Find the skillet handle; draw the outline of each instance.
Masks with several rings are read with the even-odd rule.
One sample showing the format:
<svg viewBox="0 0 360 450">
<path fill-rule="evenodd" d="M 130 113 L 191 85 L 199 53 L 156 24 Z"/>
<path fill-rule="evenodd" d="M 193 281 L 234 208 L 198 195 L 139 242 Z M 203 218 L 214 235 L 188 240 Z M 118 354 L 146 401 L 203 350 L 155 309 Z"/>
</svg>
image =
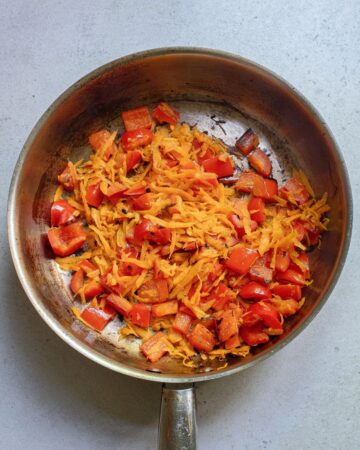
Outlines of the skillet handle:
<svg viewBox="0 0 360 450">
<path fill-rule="evenodd" d="M 194 385 L 163 384 L 161 404 L 160 412 L 158 446 L 158 450 L 196 450 L 196 398 Z"/>
</svg>

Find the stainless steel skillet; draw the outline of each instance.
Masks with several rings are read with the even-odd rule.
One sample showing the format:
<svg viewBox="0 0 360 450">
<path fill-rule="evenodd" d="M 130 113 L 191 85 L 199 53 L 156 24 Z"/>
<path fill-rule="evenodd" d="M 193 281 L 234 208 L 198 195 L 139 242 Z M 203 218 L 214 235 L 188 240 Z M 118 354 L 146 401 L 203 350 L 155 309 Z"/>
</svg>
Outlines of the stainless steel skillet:
<svg viewBox="0 0 360 450">
<path fill-rule="evenodd" d="M 307 101 L 282 79 L 263 68 L 238 56 L 211 50 L 187 48 L 166 48 L 136 54 L 119 59 L 97 69 L 73 85 L 54 102 L 35 126 L 22 150 L 13 175 L 8 204 L 8 235 L 13 260 L 20 280 L 30 300 L 43 319 L 63 340 L 86 356 L 104 366 L 121 373 L 146 380 L 164 383 L 160 422 L 159 448 L 164 449 L 195 448 L 195 397 L 193 383 L 217 378 L 241 371 L 270 356 L 289 342 L 306 327 L 325 302 L 339 277 L 350 241 L 352 214 L 351 194 L 346 168 L 331 134 L 323 120 Z M 106 124 L 115 128 L 120 126 L 119 111 L 144 104 L 152 104 L 164 99 L 172 103 L 180 110 L 183 119 L 221 138 L 230 146 L 249 124 L 260 134 L 262 145 L 271 150 L 275 176 L 279 181 L 286 176 L 290 167 L 300 167 L 308 176 L 317 194 L 328 191 L 330 208 L 330 231 L 325 234 L 321 248 L 311 253 L 310 258 L 315 283 L 306 290 L 307 301 L 301 312 L 289 321 L 283 334 L 243 359 L 230 359 L 227 367 L 221 370 L 216 365 L 194 369 L 184 367 L 181 363 L 165 358 L 152 365 L 139 354 L 137 341 L 118 341 L 116 330 L 119 324 L 111 324 L 102 335 L 84 327 L 71 313 L 71 298 L 67 277 L 48 256 L 44 243 L 49 221 L 49 209 L 56 186 L 56 176 L 65 167 L 67 159 L 76 160 L 88 154 L 87 135 Z"/>
</svg>

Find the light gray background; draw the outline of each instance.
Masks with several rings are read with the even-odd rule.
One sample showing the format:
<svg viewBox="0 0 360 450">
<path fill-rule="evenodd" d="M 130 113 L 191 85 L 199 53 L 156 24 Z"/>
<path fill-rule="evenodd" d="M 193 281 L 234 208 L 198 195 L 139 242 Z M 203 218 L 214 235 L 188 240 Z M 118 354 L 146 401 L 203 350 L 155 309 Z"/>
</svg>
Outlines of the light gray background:
<svg viewBox="0 0 360 450">
<path fill-rule="evenodd" d="M 347 1 L 179 1 L 63 1 L 0 0 L 0 193 L 1 199 L 0 344 L 0 449 L 155 449 L 161 386 L 127 378 L 97 366 L 65 345 L 39 318 L 26 298 L 14 272 L 7 244 L 5 211 L 10 176 L 23 143 L 34 124 L 50 103 L 73 82 L 99 65 L 132 52 L 156 47 L 182 45 L 211 47 L 238 53 L 266 66 L 281 75 L 298 88 L 322 113 L 338 141 L 350 172 L 355 208 L 353 240 L 346 266 L 335 290 L 320 314 L 298 338 L 275 356 L 245 373 L 200 385 L 198 391 L 199 448 L 209 450 L 232 449 L 357 449 L 360 444 L 359 421 L 360 327 L 359 268 L 359 216 L 358 212 L 360 156 L 358 145 L 360 113 L 360 4 L 357 0 Z"/>
</svg>

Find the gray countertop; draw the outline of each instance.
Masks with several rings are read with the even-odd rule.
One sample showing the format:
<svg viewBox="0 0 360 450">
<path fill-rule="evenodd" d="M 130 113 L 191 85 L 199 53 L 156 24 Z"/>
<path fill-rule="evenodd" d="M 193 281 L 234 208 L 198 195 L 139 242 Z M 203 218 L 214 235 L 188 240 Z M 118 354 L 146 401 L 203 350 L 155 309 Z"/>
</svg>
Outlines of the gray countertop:
<svg viewBox="0 0 360 450">
<path fill-rule="evenodd" d="M 90 362 L 63 343 L 42 321 L 28 301 L 19 283 L 10 258 L 6 234 L 6 201 L 11 174 L 24 141 L 34 124 L 50 103 L 73 82 L 97 66 L 129 53 L 155 47 L 183 45 L 217 48 L 243 55 L 277 72 L 301 91 L 322 114 L 335 135 L 345 158 L 352 182 L 355 211 L 352 243 L 346 265 L 336 288 L 322 311 L 305 331 L 283 350 L 257 366 L 235 376 L 198 385 L 199 448 L 208 450 L 231 449 L 357 449 L 360 445 L 359 380 L 360 376 L 359 215 L 357 205 L 360 194 L 360 151 L 358 144 L 360 112 L 360 3 L 356 0 L 343 1 L 164 1 L 38 1 L 15 0 L 0 2 L 1 25 L 0 30 L 0 81 L 1 221 L 0 322 L 0 449 L 79 449 L 152 449 L 156 447 L 157 425 L 161 387 L 157 384 L 135 380 L 111 372 Z"/>
</svg>

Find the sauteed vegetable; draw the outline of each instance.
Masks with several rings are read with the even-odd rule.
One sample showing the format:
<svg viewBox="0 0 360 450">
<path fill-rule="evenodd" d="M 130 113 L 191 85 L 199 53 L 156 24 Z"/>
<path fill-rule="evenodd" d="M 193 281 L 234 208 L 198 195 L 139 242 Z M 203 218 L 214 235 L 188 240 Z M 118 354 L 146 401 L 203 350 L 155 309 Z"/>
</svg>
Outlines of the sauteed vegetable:
<svg viewBox="0 0 360 450">
<path fill-rule="evenodd" d="M 90 135 L 89 142 L 93 152 L 87 161 L 69 162 L 58 178 L 58 186 L 51 209 L 51 227 L 48 232 L 49 241 L 61 269 L 73 271 L 70 288 L 74 295 L 73 313 L 88 326 L 100 332 L 118 315 L 123 319 L 119 328 L 119 339 L 134 336 L 142 340 L 140 350 L 153 363 L 165 355 L 182 359 L 184 364 L 195 367 L 202 360 L 223 359 L 226 365 L 226 355 L 246 356 L 252 347 L 268 342 L 271 336 L 282 334 L 285 318 L 297 313 L 304 303 L 303 288 L 312 283 L 307 250 L 320 244 L 321 233 L 326 229 L 328 219 L 323 216 L 328 210 L 326 193 L 317 200 L 305 175 L 298 171 L 281 188 L 272 177 L 272 164 L 268 154 L 261 148 L 258 136 L 249 128 L 230 149 L 218 140 L 179 120 L 180 114 L 167 103 L 161 103 L 151 112 L 145 106 L 121 113 L 126 132 L 99 130 Z M 239 174 L 232 157 L 234 153 L 248 159 L 249 169 Z"/>
</svg>

